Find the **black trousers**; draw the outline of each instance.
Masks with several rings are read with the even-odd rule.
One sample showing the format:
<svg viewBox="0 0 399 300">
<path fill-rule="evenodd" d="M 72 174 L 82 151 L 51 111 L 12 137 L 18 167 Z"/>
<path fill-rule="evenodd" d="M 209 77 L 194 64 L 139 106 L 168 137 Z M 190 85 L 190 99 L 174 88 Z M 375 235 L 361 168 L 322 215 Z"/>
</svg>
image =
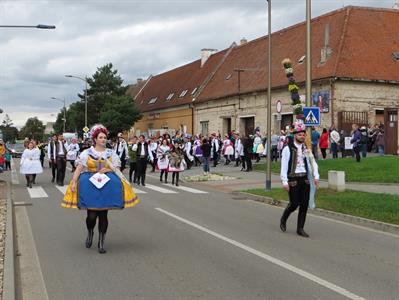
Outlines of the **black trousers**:
<svg viewBox="0 0 399 300">
<path fill-rule="evenodd" d="M 251 153 L 247 153 L 246 155 L 245 153 L 246 169 L 246 170 L 250 171 L 252 170 L 252 166 Z"/>
<path fill-rule="evenodd" d="M 55 160 L 53 160 L 50 162 L 50 166 L 52 171 L 52 180 L 55 180 L 57 173 L 56 175 L 57 169 L 57 164 Z"/>
<path fill-rule="evenodd" d="M 126 159 L 124 158 L 122 159 L 121 160 L 121 166 L 120 169 L 122 173 L 123 171 L 126 167 Z"/>
<path fill-rule="evenodd" d="M 278 157 L 278 151 L 277 146 L 272 146 L 271 151 L 271 161 L 276 161 L 277 163 Z"/>
<path fill-rule="evenodd" d="M 130 162 L 129 167 L 129 181 L 132 182 L 132 174 L 133 176 L 133 182 L 135 183 L 137 179 L 137 173 L 136 169 L 137 167 L 137 163 L 135 162 Z"/>
<path fill-rule="evenodd" d="M 353 151 L 354 151 L 356 157 L 356 161 L 359 162 L 360 162 L 361 159 L 360 154 L 360 146 L 355 146 L 357 147 L 353 147 Z"/>
<path fill-rule="evenodd" d="M 285 223 L 292 212 L 293 212 L 299 207 L 299 212 L 297 222 L 297 230 L 304 228 L 309 203 L 310 185 L 307 177 L 297 177 L 289 180 L 289 203 L 286 208 L 280 220 Z"/>
<path fill-rule="evenodd" d="M 137 176 L 136 175 L 137 181 L 137 183 L 145 184 L 145 180 L 147 165 L 147 159 L 145 158 L 138 158 L 137 161 L 137 166 L 136 170 Z"/>
<path fill-rule="evenodd" d="M 57 176 L 57 182 L 59 185 L 63 185 L 64 183 L 66 167 L 66 159 L 63 157 L 58 157 L 56 158 Z"/>
<path fill-rule="evenodd" d="M 218 152 L 215 152 L 214 150 L 213 155 L 213 166 L 216 167 L 218 163 L 218 160 L 219 156 Z"/>
<path fill-rule="evenodd" d="M 99 233 L 105 234 L 107 230 L 108 226 L 108 217 L 107 219 L 108 210 L 99 211 L 93 210 L 87 210 L 87 212 L 86 225 L 88 230 L 91 231 L 93 230 L 96 224 L 97 216 L 99 219 L 99 227 L 98 225 Z"/>
</svg>

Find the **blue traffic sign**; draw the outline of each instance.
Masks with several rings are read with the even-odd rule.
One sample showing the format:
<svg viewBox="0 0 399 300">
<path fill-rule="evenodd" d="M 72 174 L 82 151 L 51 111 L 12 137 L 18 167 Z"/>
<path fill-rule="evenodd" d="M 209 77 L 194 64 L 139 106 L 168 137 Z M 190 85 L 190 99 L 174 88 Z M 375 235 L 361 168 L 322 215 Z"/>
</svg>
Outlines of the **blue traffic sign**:
<svg viewBox="0 0 399 300">
<path fill-rule="evenodd" d="M 320 108 L 318 107 L 304 107 L 303 109 L 305 118 L 304 122 L 305 126 L 320 126 L 321 124 Z"/>
</svg>

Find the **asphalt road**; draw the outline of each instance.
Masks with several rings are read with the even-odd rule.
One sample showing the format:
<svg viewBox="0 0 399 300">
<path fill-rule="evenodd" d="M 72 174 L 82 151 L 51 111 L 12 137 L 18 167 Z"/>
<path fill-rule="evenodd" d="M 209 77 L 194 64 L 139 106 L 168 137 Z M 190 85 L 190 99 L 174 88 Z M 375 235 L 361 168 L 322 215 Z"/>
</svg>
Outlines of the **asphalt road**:
<svg viewBox="0 0 399 300">
<path fill-rule="evenodd" d="M 96 250 L 97 232 L 91 250 L 84 247 L 86 232 L 84 211 L 62 209 L 60 205 L 62 194 L 51 181 L 48 167 L 44 174 L 38 175 L 35 192 L 31 195 L 25 186 L 23 176 L 18 176 L 20 184 L 13 186 L 13 202 L 26 201 L 34 205 L 26 207 L 48 299 L 259 299 L 399 299 L 399 236 L 380 232 L 320 217 L 308 215 L 306 230 L 311 235 L 310 239 L 301 238 L 295 234 L 296 213 L 289 219 L 287 233 L 281 233 L 278 224 L 282 209 L 213 190 L 200 184 L 182 184 L 195 190 L 182 190 L 163 185 L 154 177 L 147 177 L 147 183 L 164 188 L 171 193 L 140 187 L 141 203 L 134 208 L 109 212 L 109 226 L 106 238 L 106 254 L 100 255 Z M 72 175 L 67 171 L 68 179 Z"/>
</svg>

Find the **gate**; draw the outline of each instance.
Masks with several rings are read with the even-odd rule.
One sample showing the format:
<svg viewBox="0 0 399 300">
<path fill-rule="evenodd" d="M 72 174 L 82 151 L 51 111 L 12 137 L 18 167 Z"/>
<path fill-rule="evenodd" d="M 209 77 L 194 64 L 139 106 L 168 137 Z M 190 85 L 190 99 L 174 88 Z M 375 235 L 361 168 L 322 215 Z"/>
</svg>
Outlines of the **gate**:
<svg viewBox="0 0 399 300">
<path fill-rule="evenodd" d="M 387 108 L 385 109 L 384 110 L 384 130 L 385 128 L 384 142 L 385 154 L 398 154 L 399 149 L 398 148 L 398 109 L 393 109 Z"/>
<path fill-rule="evenodd" d="M 352 124 L 357 124 L 359 127 L 364 126 L 368 126 L 368 114 L 367 112 L 347 111 L 342 111 L 338 112 L 338 130 L 344 130 L 346 134 L 350 134 L 352 130 Z"/>
</svg>

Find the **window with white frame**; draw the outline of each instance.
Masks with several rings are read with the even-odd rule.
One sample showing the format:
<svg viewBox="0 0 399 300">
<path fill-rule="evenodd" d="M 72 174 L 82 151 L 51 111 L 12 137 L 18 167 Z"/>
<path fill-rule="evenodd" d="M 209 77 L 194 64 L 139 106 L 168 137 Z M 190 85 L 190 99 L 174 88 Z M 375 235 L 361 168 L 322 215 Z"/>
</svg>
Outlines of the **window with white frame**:
<svg viewBox="0 0 399 300">
<path fill-rule="evenodd" d="M 157 97 L 153 97 L 155 98 L 151 98 L 148 103 L 149 104 L 153 104 L 157 101 Z"/>
<path fill-rule="evenodd" d="M 179 96 L 179 98 L 181 98 L 185 96 L 187 94 L 188 90 L 183 90 Z"/>
<path fill-rule="evenodd" d="M 204 137 L 208 136 L 209 130 L 209 121 L 202 121 L 200 122 L 201 128 L 201 132 L 202 136 L 206 136 Z"/>
<path fill-rule="evenodd" d="M 174 94 L 175 93 L 170 93 L 166 99 L 168 101 L 169 101 L 173 98 Z"/>
<path fill-rule="evenodd" d="M 191 93 L 191 95 L 193 95 L 197 92 L 198 88 L 199 87 L 195 87 Z"/>
</svg>

